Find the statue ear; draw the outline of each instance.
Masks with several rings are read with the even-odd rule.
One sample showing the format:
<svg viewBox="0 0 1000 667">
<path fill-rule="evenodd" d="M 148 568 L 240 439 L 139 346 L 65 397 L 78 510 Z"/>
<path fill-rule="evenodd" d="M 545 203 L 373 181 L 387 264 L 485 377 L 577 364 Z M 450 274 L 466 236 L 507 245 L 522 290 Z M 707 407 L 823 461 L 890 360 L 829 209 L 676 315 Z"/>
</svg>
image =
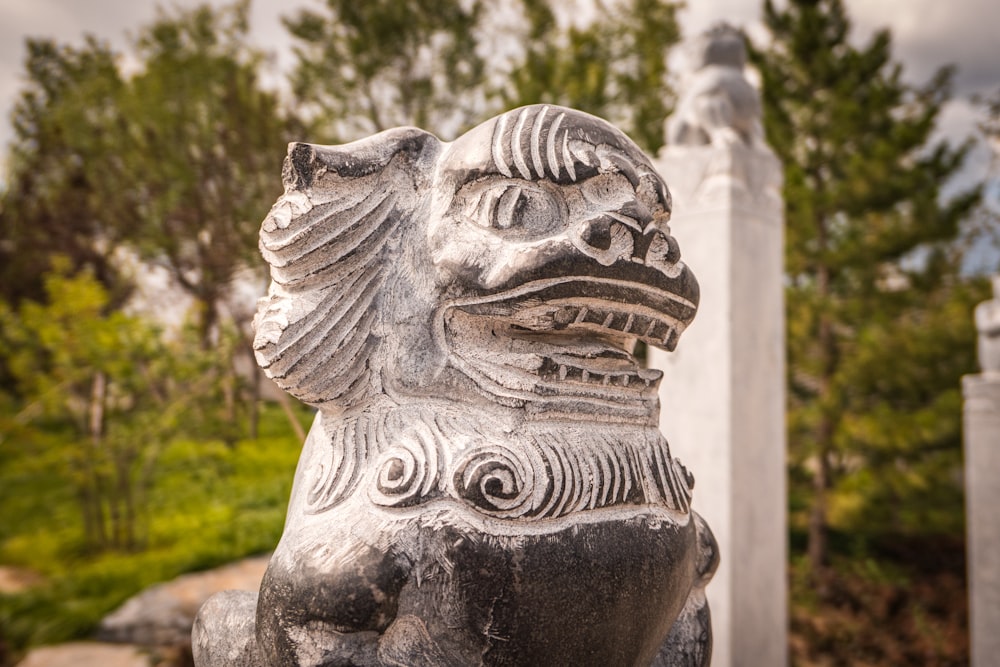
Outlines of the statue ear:
<svg viewBox="0 0 1000 667">
<path fill-rule="evenodd" d="M 283 171 L 285 190 L 265 219 L 260 234 L 260 251 L 271 266 L 272 283 L 268 295 L 259 302 L 255 325 L 254 349 L 259 364 L 278 386 L 313 406 L 333 402 L 343 407 L 354 406 L 373 393 L 379 374 L 381 341 L 373 330 L 391 263 L 382 259 L 388 242 L 414 213 L 426 193 L 440 147 L 437 137 L 416 128 L 398 128 L 343 146 L 290 145 Z"/>
</svg>

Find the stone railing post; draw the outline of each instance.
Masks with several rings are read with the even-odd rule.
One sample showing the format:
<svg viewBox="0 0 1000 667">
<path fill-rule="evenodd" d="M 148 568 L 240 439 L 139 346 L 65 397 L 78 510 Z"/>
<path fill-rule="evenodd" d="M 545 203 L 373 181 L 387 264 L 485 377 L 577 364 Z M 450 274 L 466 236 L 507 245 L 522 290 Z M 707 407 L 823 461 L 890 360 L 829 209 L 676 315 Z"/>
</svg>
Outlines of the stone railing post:
<svg viewBox="0 0 1000 667">
<path fill-rule="evenodd" d="M 997 517 L 997 509 L 1000 505 L 1000 275 L 993 278 L 994 298 L 979 305 L 974 313 L 979 338 L 978 351 L 982 373 L 963 377 L 967 528 L 968 577 L 971 644 L 971 663 L 973 667 L 987 667 L 995 664 L 1000 654 L 1000 539 L 1000 521 Z"/>
<path fill-rule="evenodd" d="M 785 387 L 782 168 L 763 140 L 758 93 L 744 77 L 745 48 L 741 34 L 722 24 L 693 41 L 687 52 L 694 65 L 675 113 L 667 122 L 667 144 L 654 163 L 671 188 L 675 208 L 670 226 L 684 252 L 685 260 L 698 275 L 702 297 L 698 318 L 673 355 L 650 350 L 650 366 L 665 371 L 660 387 L 662 432 L 696 475 L 698 512 L 712 525 L 723 558 L 708 594 L 715 638 L 713 666 L 779 667 L 787 663 L 787 557 L 785 436 Z"/>
</svg>

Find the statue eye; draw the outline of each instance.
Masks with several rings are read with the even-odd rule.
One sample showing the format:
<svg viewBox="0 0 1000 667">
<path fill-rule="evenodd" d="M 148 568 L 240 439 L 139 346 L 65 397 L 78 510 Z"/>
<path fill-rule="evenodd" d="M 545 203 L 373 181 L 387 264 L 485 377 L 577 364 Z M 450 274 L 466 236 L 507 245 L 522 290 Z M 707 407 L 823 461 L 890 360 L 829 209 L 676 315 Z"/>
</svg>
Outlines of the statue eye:
<svg viewBox="0 0 1000 667">
<path fill-rule="evenodd" d="M 561 218 L 559 206 L 551 194 L 543 189 L 519 185 L 508 185 L 499 194 L 489 212 L 489 226 L 499 229 L 521 229 L 529 233 L 545 232 L 551 229 Z"/>
</svg>

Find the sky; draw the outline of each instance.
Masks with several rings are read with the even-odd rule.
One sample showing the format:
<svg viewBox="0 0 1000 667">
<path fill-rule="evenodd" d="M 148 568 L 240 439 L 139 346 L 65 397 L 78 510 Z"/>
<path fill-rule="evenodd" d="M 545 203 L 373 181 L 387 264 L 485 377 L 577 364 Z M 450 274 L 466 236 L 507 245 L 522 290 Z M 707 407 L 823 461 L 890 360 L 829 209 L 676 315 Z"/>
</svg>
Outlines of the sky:
<svg viewBox="0 0 1000 667">
<path fill-rule="evenodd" d="M 1000 7 L 996 0 L 845 0 L 854 28 L 854 38 L 862 43 L 877 29 L 888 26 L 893 33 L 895 58 L 903 64 L 906 78 L 915 83 L 926 82 L 941 64 L 958 65 L 955 87 L 956 100 L 947 107 L 940 120 L 941 135 L 957 141 L 974 133 L 978 110 L 967 100 L 973 94 L 987 95 L 1000 88 Z M 10 141 L 9 111 L 20 87 L 25 36 L 50 36 L 62 42 L 79 43 L 85 32 L 109 40 L 116 49 L 126 50 L 129 35 L 156 15 L 157 0 L 0 0 L 0 146 Z M 252 40 L 274 54 L 272 77 L 293 64 L 288 36 L 279 19 L 300 7 L 321 5 L 320 0 L 252 0 Z M 692 35 L 721 19 L 747 28 L 751 35 L 761 34 L 761 0 L 688 0 L 688 8 L 680 13 L 684 35 Z M 972 157 L 960 181 L 981 180 L 990 165 L 990 152 L 982 146 Z M 174 0 L 165 4 L 185 6 L 197 4 L 197 0 Z M 225 4 L 223 0 L 211 0 L 212 4 Z"/>
</svg>

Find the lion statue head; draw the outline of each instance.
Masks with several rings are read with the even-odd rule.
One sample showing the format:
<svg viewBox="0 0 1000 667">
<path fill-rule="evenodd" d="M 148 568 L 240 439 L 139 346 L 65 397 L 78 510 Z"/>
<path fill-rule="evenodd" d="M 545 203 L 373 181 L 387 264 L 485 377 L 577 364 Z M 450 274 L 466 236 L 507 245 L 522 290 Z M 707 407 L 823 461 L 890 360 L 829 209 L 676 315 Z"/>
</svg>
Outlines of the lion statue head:
<svg viewBox="0 0 1000 667">
<path fill-rule="evenodd" d="M 636 340 L 671 350 L 695 313 L 699 289 L 669 232 L 670 195 L 648 159 L 625 135 L 603 120 L 575 110 L 539 105 L 516 109 L 480 125 L 450 144 L 416 128 L 399 128 L 339 148 L 293 143 L 284 167 L 285 192 L 272 209 L 261 230 L 261 250 L 272 267 L 271 293 L 260 302 L 254 346 L 260 364 L 282 389 L 315 406 L 351 410 L 384 396 L 444 394 L 459 400 L 523 408 L 540 417 L 571 413 L 577 418 L 655 420 L 657 371 L 642 369 L 631 354 Z"/>
</svg>

